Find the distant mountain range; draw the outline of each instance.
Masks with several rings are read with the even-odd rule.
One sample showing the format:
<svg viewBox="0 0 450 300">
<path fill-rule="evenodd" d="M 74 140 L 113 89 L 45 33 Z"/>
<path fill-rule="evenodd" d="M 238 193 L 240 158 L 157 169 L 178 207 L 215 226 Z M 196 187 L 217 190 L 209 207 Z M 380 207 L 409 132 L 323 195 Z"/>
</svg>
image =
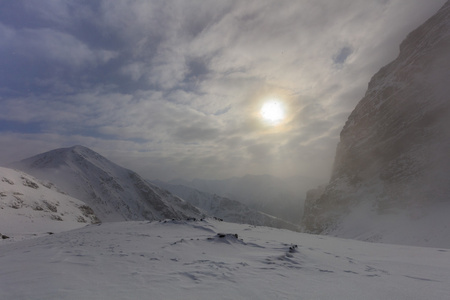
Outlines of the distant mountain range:
<svg viewBox="0 0 450 300">
<path fill-rule="evenodd" d="M 288 229 L 296 231 L 299 231 L 300 227 L 298 225 L 290 223 L 282 219 L 252 209 L 238 201 L 234 200 L 214 194 L 204 192 L 188 186 L 172 184 L 160 181 L 153 181 L 153 183 L 163 188 L 180 197 L 203 211 L 207 214 L 224 220 L 229 222 L 238 223 L 243 223 L 252 225 L 267 226 Z"/>
<path fill-rule="evenodd" d="M 280 178 L 269 175 L 247 175 L 240 177 L 235 177 L 222 180 L 216 180 L 196 179 L 189 181 L 178 179 L 167 182 L 174 185 L 181 185 L 186 186 L 223 197 L 239 201 L 252 209 L 266 213 L 296 224 L 300 224 L 307 190 L 318 183 L 318 179 L 300 176 L 288 178 Z"/>
</svg>

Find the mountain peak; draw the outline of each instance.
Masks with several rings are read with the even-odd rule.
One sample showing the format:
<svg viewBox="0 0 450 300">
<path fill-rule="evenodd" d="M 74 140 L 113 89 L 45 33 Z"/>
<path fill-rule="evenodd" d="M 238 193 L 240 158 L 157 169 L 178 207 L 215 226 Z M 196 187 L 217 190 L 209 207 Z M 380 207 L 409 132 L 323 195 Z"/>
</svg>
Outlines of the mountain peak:
<svg viewBox="0 0 450 300">
<path fill-rule="evenodd" d="M 200 213 L 195 207 L 147 182 L 140 176 L 132 171 L 115 164 L 89 148 L 79 145 L 67 148 L 62 148 L 46 152 L 13 164 L 14 168 L 24 171 L 36 177 L 51 181 L 68 194 L 85 202 L 93 209 L 101 221 L 141 220 L 146 219 L 151 220 L 169 218 L 200 217 Z"/>
<path fill-rule="evenodd" d="M 21 166 L 26 166 L 27 169 L 52 169 L 70 166 L 72 167 L 80 164 L 84 165 L 88 164 L 95 165 L 101 169 L 104 165 L 114 164 L 96 152 L 84 146 L 78 145 L 70 147 L 56 149 L 39 154 L 15 163 L 10 164 L 11 167 L 20 169 Z"/>
<path fill-rule="evenodd" d="M 80 145 L 76 145 L 68 148 L 62 148 L 67 150 L 66 151 L 83 155 L 98 159 L 106 159 L 98 153 L 91 149 L 87 147 Z"/>
<path fill-rule="evenodd" d="M 89 148 L 86 147 L 81 145 L 76 145 L 71 147 L 65 148 L 68 150 L 73 152 L 82 153 L 93 153 L 97 154 L 97 153 Z"/>
</svg>

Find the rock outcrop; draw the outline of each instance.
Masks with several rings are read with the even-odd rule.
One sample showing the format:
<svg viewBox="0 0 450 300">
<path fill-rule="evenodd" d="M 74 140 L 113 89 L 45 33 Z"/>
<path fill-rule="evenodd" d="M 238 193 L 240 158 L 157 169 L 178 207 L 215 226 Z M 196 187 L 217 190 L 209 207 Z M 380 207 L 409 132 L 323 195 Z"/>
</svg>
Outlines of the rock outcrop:
<svg viewBox="0 0 450 300">
<path fill-rule="evenodd" d="M 436 14 L 407 36 L 400 46 L 400 52 L 398 58 L 380 70 L 371 80 L 366 93 L 349 117 L 341 133 L 330 182 L 324 189 L 309 193 L 305 205 L 303 224 L 307 231 L 314 233 L 329 233 L 338 232 L 344 220 L 353 219 L 352 214 L 368 212 L 374 216 L 407 212 L 409 220 L 423 214 L 437 203 L 450 203 L 450 185 L 450 0 Z M 382 217 L 378 221 L 374 218 L 370 230 L 376 228 L 377 221 L 382 223 Z M 373 232 L 372 236 L 383 234 Z"/>
</svg>

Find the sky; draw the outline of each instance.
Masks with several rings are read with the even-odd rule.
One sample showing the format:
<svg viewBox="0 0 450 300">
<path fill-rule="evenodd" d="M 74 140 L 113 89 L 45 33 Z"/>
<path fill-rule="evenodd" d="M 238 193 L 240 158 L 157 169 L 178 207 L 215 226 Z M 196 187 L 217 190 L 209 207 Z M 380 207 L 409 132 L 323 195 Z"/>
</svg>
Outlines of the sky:
<svg viewBox="0 0 450 300">
<path fill-rule="evenodd" d="M 326 183 L 330 175 L 340 132 L 350 113 L 364 94 L 370 79 L 380 68 L 398 56 L 399 45 L 406 35 L 434 14 L 447 1 L 443 0 L 322 0 L 174 1 L 170 0 L 74 1 L 44 0 L 40 1 L 0 0 L 0 166 L 49 150 L 76 145 L 86 146 L 119 164 L 152 179 L 194 178 L 221 179 L 248 174 L 268 174 L 281 177 L 306 176 Z M 260 109 L 268 102 L 279 109 L 275 122 L 263 118 L 269 113 Z"/>
</svg>

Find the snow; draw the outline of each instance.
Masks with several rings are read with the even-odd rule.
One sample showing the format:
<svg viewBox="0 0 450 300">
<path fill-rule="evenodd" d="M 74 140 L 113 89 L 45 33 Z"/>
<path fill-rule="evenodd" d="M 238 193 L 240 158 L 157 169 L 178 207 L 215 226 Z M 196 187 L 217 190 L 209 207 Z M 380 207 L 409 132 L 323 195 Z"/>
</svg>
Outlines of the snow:
<svg viewBox="0 0 450 300">
<path fill-rule="evenodd" d="M 0 167 L 0 233 L 18 240 L 32 236 L 38 236 L 45 234 L 59 232 L 82 227 L 89 223 L 97 221 L 94 215 L 90 214 L 85 203 L 62 193 L 53 185 L 49 183 L 42 183 L 37 179 L 25 173 L 6 168 Z"/>
<path fill-rule="evenodd" d="M 39 178 L 47 180 L 55 184 L 68 194 L 88 204 L 94 211 L 99 219 L 103 222 L 135 220 L 155 220 L 168 218 L 201 217 L 199 210 L 181 199 L 147 182 L 143 178 L 133 171 L 123 168 L 108 160 L 99 154 L 83 146 L 73 146 L 75 147 L 57 149 L 31 157 L 22 161 L 11 164 L 11 166 Z"/>
<path fill-rule="evenodd" d="M 0 240 L 0 299 L 448 299 L 450 292 L 450 250 L 370 243 L 324 236 L 311 235 L 279 229 L 221 222 L 209 219 L 200 221 L 168 221 L 160 222 L 134 221 L 106 223 L 23 241 Z"/>
</svg>

